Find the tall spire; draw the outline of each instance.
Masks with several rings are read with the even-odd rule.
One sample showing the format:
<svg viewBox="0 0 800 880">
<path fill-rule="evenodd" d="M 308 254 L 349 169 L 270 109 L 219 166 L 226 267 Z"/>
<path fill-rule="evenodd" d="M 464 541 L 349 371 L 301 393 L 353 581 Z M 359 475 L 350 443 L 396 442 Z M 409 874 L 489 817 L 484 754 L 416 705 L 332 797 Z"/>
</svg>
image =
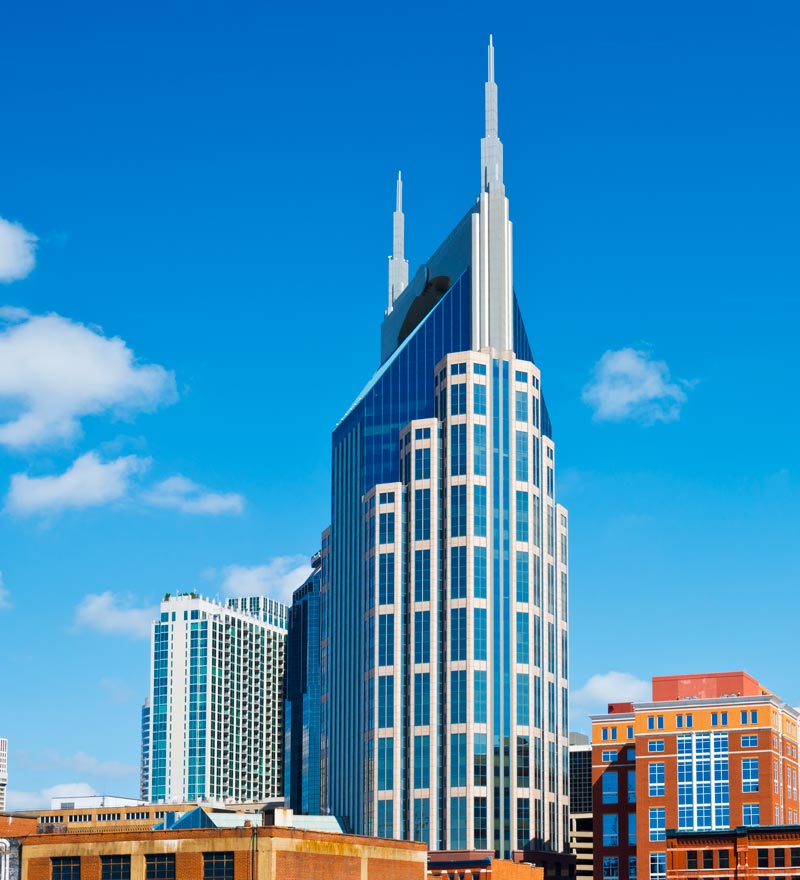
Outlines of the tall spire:
<svg viewBox="0 0 800 880">
<path fill-rule="evenodd" d="M 490 34 L 488 49 L 488 70 L 487 81 L 485 85 L 485 135 L 481 142 L 482 170 L 482 189 L 488 191 L 490 187 L 502 186 L 503 176 L 503 148 L 498 135 L 498 94 L 497 85 L 494 78 L 494 49 L 492 36 Z"/>
<path fill-rule="evenodd" d="M 389 292 L 388 308 L 387 313 L 391 311 L 395 302 L 398 297 L 408 285 L 408 262 L 404 257 L 404 216 L 402 208 L 402 181 L 401 172 L 398 171 L 396 187 L 396 206 L 393 216 L 393 254 L 389 258 L 389 276 L 388 280 Z"/>
</svg>

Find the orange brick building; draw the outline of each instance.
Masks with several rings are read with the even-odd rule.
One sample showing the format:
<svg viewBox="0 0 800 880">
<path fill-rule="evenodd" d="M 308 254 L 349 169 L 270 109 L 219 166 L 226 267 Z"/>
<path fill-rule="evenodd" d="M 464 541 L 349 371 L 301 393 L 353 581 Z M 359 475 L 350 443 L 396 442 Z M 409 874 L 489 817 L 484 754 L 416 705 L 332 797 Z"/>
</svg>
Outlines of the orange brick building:
<svg viewBox="0 0 800 880">
<path fill-rule="evenodd" d="M 666 880 L 667 831 L 721 831 L 740 826 L 798 823 L 798 713 L 744 672 L 653 677 L 651 702 L 611 703 L 607 714 L 592 717 L 592 768 L 595 880 Z"/>
</svg>

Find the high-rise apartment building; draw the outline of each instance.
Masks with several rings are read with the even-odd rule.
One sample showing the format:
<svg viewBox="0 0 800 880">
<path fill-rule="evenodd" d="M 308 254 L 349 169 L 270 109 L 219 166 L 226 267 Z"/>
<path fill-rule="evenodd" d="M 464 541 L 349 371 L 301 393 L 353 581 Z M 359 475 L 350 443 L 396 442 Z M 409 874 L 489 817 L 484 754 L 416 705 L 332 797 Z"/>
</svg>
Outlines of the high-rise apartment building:
<svg viewBox="0 0 800 880">
<path fill-rule="evenodd" d="M 151 712 L 149 696 L 144 702 L 141 711 L 141 738 L 140 761 L 140 796 L 145 803 L 150 800 L 149 790 L 150 778 L 150 718 Z"/>
<path fill-rule="evenodd" d="M 227 606 L 192 593 L 165 598 L 160 607 L 160 619 L 153 624 L 149 723 L 142 735 L 149 738 L 149 775 L 147 787 L 150 801 L 158 803 L 209 801 L 218 802 L 261 801 L 282 798 L 284 682 L 287 606 L 266 597 L 230 599 Z"/>
<path fill-rule="evenodd" d="M 0 738 L 0 812 L 6 809 L 6 794 L 8 779 L 8 740 L 4 738 Z"/>
<path fill-rule="evenodd" d="M 557 503 L 553 431 L 513 285 L 512 230 L 503 178 L 503 148 L 499 138 L 493 49 L 490 43 L 478 199 L 439 248 L 407 285 L 400 179 L 394 220 L 394 253 L 389 264 L 389 301 L 381 331 L 382 364 L 333 432 L 332 527 L 323 537 L 324 570 L 321 577 L 322 723 L 321 762 L 326 771 L 325 805 L 358 833 L 427 841 L 433 850 L 490 850 L 507 859 L 513 851 L 564 853 L 568 840 L 567 511 Z"/>
<path fill-rule="evenodd" d="M 668 832 L 722 832 L 740 826 L 798 824 L 798 713 L 744 672 L 653 677 L 651 702 L 609 704 L 609 713 L 592 717 L 595 880 L 666 880 Z"/>
<path fill-rule="evenodd" d="M 320 588 L 322 572 L 322 554 L 317 552 L 312 558 L 312 572 L 307 579 L 293 594 L 293 601 L 288 612 L 288 635 L 287 639 L 284 783 L 284 793 L 289 806 L 296 812 L 315 815 L 321 813 L 320 706 Z"/>
</svg>

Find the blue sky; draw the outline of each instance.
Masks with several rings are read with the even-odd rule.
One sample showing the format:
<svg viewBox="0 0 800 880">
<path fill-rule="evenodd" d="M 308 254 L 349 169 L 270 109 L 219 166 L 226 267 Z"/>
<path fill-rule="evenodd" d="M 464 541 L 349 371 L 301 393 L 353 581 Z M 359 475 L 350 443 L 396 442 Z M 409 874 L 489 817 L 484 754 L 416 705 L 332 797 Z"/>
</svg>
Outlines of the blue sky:
<svg viewBox="0 0 800 880">
<path fill-rule="evenodd" d="M 0 316 L 0 624 L 4 687 L 0 734 L 9 736 L 12 806 L 41 804 L 52 787 L 135 794 L 140 705 L 148 682 L 147 621 L 164 592 L 195 588 L 212 596 L 242 589 L 289 595 L 328 522 L 330 431 L 377 365 L 396 171 L 403 170 L 410 269 L 428 256 L 477 195 L 486 37 L 494 32 L 507 186 L 515 228 L 515 282 L 555 426 L 561 499 L 571 508 L 571 671 L 577 728 L 609 698 L 646 695 L 650 675 L 744 668 L 793 704 L 800 703 L 795 661 L 800 505 L 796 363 L 800 230 L 799 11 L 794 3 L 596 3 L 347 5 L 222 3 L 61 4 L 11 0 L 0 33 Z"/>
</svg>

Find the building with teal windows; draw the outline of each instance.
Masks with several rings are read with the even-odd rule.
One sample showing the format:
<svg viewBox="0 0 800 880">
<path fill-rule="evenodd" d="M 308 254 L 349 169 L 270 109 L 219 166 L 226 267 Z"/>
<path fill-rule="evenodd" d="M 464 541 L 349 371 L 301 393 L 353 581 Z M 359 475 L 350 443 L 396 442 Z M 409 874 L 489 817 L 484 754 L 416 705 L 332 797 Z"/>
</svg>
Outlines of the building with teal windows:
<svg viewBox="0 0 800 880">
<path fill-rule="evenodd" d="M 235 803 L 281 799 L 282 795 L 284 686 L 287 606 L 266 597 L 231 598 L 226 605 L 191 593 L 165 598 L 152 631 L 150 712 L 143 716 L 143 746 L 147 751 L 146 795 L 152 803 L 185 803 L 190 802 Z"/>
<path fill-rule="evenodd" d="M 394 224 L 394 252 L 389 264 L 389 301 L 381 331 L 382 364 L 332 433 L 332 526 L 323 536 L 324 571 L 321 578 L 321 764 L 323 771 L 323 804 L 357 833 L 426 841 L 432 850 L 489 850 L 508 859 L 515 850 L 543 862 L 568 848 L 568 716 L 567 511 L 556 502 L 555 444 L 538 369 L 513 288 L 512 229 L 503 179 L 503 148 L 498 135 L 493 48 L 490 42 L 479 198 L 409 284 L 403 246 L 402 192 L 399 177 Z"/>
</svg>

